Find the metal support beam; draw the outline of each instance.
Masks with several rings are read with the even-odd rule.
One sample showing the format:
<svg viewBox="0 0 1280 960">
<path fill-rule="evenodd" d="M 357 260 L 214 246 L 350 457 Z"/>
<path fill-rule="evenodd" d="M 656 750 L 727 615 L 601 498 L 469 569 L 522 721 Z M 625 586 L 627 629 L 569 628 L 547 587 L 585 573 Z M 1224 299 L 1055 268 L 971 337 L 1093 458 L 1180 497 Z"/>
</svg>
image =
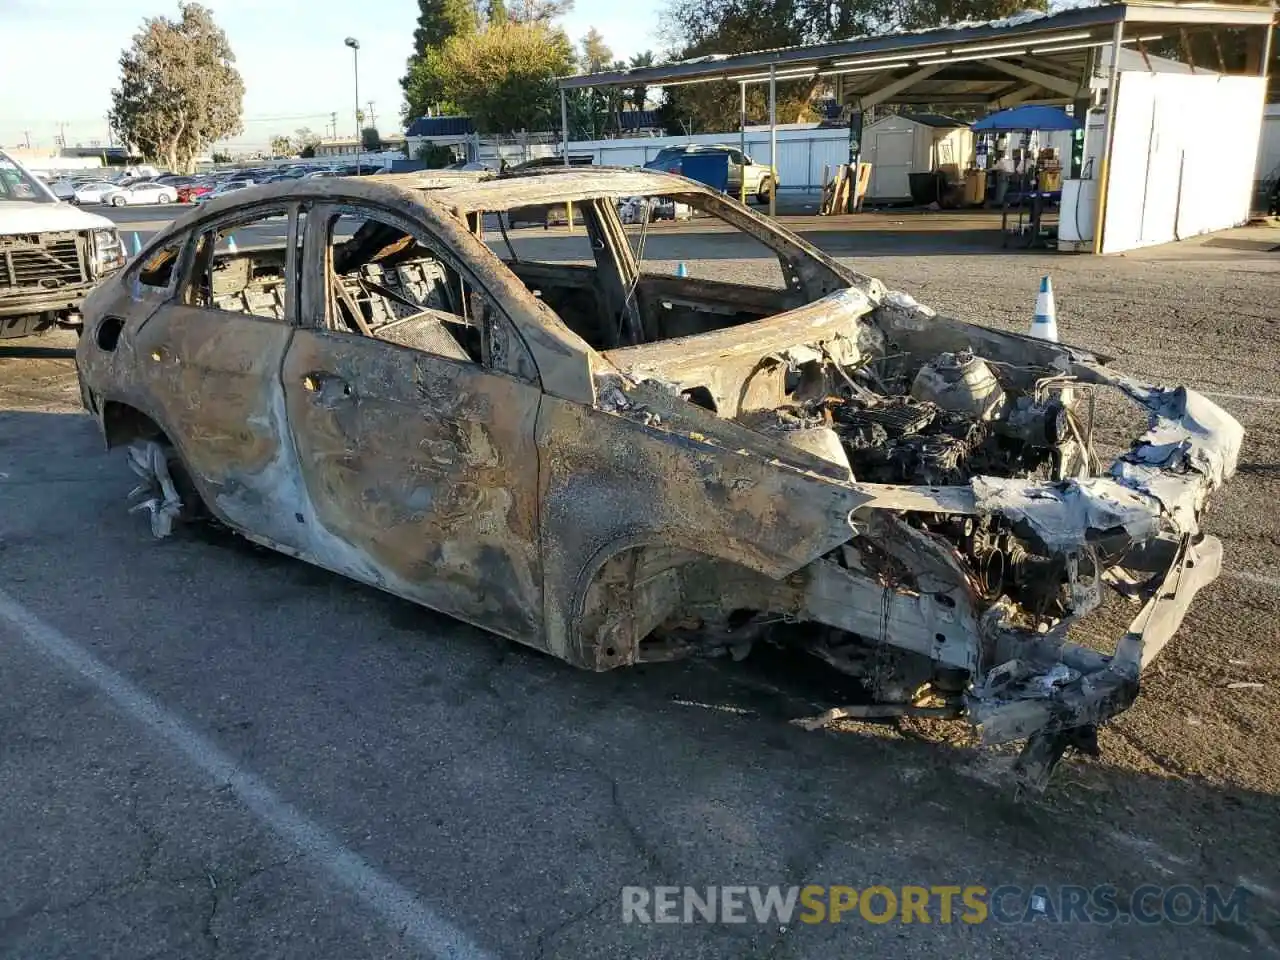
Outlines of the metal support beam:
<svg viewBox="0 0 1280 960">
<path fill-rule="evenodd" d="M 1260 74 L 1264 79 L 1268 77 L 1269 65 L 1271 55 L 1273 40 L 1273 35 L 1277 28 L 1275 24 L 1271 24 L 1266 27 L 1264 37 L 1262 52 Z"/>
<path fill-rule="evenodd" d="M 943 69 L 944 65 L 934 64 L 919 68 L 911 73 L 891 82 L 875 91 L 860 97 L 863 109 L 867 110 L 889 100 L 919 82 L 935 74 Z"/>
<path fill-rule="evenodd" d="M 1039 71 L 997 59 L 989 59 L 981 62 L 999 71 L 1028 82 L 1037 83 L 1046 89 L 1065 96 L 1074 98 L 1080 92 L 1077 84 L 1071 81 Z"/>
<path fill-rule="evenodd" d="M 1104 135 L 1105 139 L 1098 178 L 1095 205 L 1093 252 L 1096 256 L 1102 252 L 1103 238 L 1105 223 L 1109 169 L 1113 149 L 1118 90 L 1118 62 L 1124 34 L 1124 25 L 1122 21 L 1115 23 L 1111 52 Z"/>
<path fill-rule="evenodd" d="M 745 158 L 747 154 L 746 147 L 746 137 L 745 133 L 747 122 L 747 114 L 746 110 L 747 100 L 745 83 L 740 83 L 740 151 Z M 739 200 L 745 207 L 746 203 L 746 179 L 744 170 L 740 183 L 739 194 Z"/>
<path fill-rule="evenodd" d="M 1037 95 L 1042 88 L 1036 84 L 1030 84 L 999 95 L 990 101 L 990 107 L 994 110 L 1003 110 L 1022 103 Z"/>
<path fill-rule="evenodd" d="M 1067 64 L 1040 57 L 1026 56 L 1018 56 L 1017 60 L 1021 66 L 1042 71 L 1051 75 L 1058 76 L 1069 82 L 1079 71 Z M 1088 53 L 1092 51 L 1087 50 L 1081 52 Z"/>
<path fill-rule="evenodd" d="M 770 166 L 772 174 L 772 182 L 769 197 L 769 217 L 776 217 L 776 198 L 778 186 L 777 167 L 776 94 L 776 66 L 771 64 L 769 70 L 769 118 L 770 140 Z M 743 177 L 745 183 L 745 170 Z"/>
<path fill-rule="evenodd" d="M 569 166 L 568 141 L 569 134 L 568 127 L 567 101 L 566 90 L 562 85 L 560 88 L 560 99 L 562 134 L 562 141 L 563 163 L 565 167 Z"/>
</svg>

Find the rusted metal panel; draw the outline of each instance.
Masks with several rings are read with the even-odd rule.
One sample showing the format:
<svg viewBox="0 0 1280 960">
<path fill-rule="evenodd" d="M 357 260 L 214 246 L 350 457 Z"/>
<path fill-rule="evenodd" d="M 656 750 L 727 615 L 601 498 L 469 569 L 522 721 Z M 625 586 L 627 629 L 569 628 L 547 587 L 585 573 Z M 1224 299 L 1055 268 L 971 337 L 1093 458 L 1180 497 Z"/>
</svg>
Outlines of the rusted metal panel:
<svg viewBox="0 0 1280 960">
<path fill-rule="evenodd" d="M 719 559 L 778 579 L 850 538 L 849 516 L 866 499 L 847 486 L 798 469 L 778 468 L 754 455 L 718 444 L 704 435 L 650 427 L 637 420 L 545 397 L 538 425 L 538 447 L 542 452 L 541 495 L 548 635 L 553 653 L 597 669 L 633 660 L 635 651 L 617 647 L 611 657 L 596 648 L 595 638 L 577 635 L 573 625 L 593 576 L 612 555 L 633 547 L 652 545 Z"/>
<path fill-rule="evenodd" d="M 140 367 L 136 390 L 142 411 L 156 411 L 168 436 L 179 438 L 175 442 L 204 500 L 222 519 L 288 546 L 301 546 L 294 515 L 298 504 L 297 485 L 290 480 L 297 470 L 284 414 L 279 373 L 293 330 L 280 322 L 177 305 L 164 306 L 133 336 L 135 363 Z"/>
<path fill-rule="evenodd" d="M 542 588 L 538 542 L 537 461 L 533 432 L 541 393 L 536 388 L 465 362 L 452 361 L 370 339 L 302 329 L 282 367 L 286 408 L 298 451 L 301 475 L 318 524 L 365 560 L 375 582 L 399 594 L 514 639 L 541 646 Z"/>
</svg>

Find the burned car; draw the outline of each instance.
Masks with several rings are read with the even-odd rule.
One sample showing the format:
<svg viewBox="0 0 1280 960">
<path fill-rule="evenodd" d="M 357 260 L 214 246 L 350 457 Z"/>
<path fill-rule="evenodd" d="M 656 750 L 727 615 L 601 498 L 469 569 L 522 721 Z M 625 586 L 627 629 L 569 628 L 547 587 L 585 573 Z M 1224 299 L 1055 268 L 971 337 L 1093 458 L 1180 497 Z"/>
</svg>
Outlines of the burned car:
<svg viewBox="0 0 1280 960">
<path fill-rule="evenodd" d="M 449 183 L 405 177 L 300 181 L 257 187 L 211 202 L 175 222 L 89 299 L 77 362 L 84 406 L 99 420 L 108 447 L 128 446 L 155 533 L 205 513 L 250 539 L 594 670 L 773 645 L 857 679 L 880 715 L 926 710 L 971 720 L 986 743 L 1026 740 L 1016 768 L 1023 782 L 1040 787 L 1067 746 L 1088 747 L 1096 727 L 1133 703 L 1143 671 L 1174 633 L 1195 593 L 1219 574 L 1221 545 L 1199 529 L 1208 496 L 1234 473 L 1243 433 L 1236 421 L 1195 391 L 1144 384 L 1113 373 L 1086 351 L 943 317 L 828 257 L 792 233 L 694 182 L 656 172 L 591 168 Z M 746 240 L 766 253 L 777 281 L 757 285 L 645 265 L 647 222 L 623 228 L 617 197 L 665 198 L 689 205 L 725 251 Z M 1096 454 L 1087 399 L 1102 391 L 1124 398 L 1146 417 L 1128 450 L 1107 465 Z M 1071 627 L 1098 608 L 1108 587 L 1140 607 L 1127 632 L 1107 651 L 1069 639 Z M 574 204 L 576 232 L 510 231 L 504 211 L 538 204 Z M 583 255 L 539 259 L 540 245 L 573 239 Z"/>
</svg>

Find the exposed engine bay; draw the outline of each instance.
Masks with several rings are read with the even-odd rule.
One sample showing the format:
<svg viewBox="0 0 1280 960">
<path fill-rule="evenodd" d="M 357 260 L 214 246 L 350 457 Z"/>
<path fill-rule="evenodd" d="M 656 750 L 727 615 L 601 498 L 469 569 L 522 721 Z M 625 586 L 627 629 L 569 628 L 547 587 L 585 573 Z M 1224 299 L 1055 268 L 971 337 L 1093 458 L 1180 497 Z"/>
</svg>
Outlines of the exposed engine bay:
<svg viewBox="0 0 1280 960">
<path fill-rule="evenodd" d="M 1027 392 L 1000 378 L 997 366 L 964 350 L 941 353 L 917 367 L 904 355 L 850 369 L 828 366 L 835 391 L 819 399 L 774 410 L 780 425 L 802 432 L 788 434 L 817 453 L 825 441 L 827 456 L 837 459 L 831 434 L 846 458 L 854 480 L 872 483 L 935 486 L 967 484 L 977 475 L 1048 481 L 1091 476 L 1098 468 L 1092 445 L 1092 422 L 1081 422 L 1069 380 L 1049 374 L 1036 380 Z M 920 512 L 910 514 L 908 522 L 925 532 L 949 541 L 968 563 L 976 593 L 990 601 L 1008 593 L 1016 599 L 1034 624 L 1066 613 L 1060 594 L 1066 574 L 1063 565 L 1017 534 L 1012 523 L 1003 518 L 943 515 Z"/>
<path fill-rule="evenodd" d="M 690 341 L 675 341 L 609 352 L 639 385 L 605 394 L 605 404 L 673 430 L 688 429 L 677 409 L 639 398 L 679 397 L 803 453 L 805 465 L 867 493 L 867 505 L 849 515 L 852 537 L 780 583 L 711 565 L 684 576 L 674 609 L 641 646 L 638 660 L 721 653 L 741 657 L 757 642 L 801 649 L 862 684 L 867 699 L 805 722 L 818 727 L 840 717 L 968 716 L 989 744 L 1029 737 L 1018 767 L 1023 782 L 1040 788 L 1067 746 L 1093 750 L 1097 724 L 1124 709 L 1136 694 L 1138 672 L 1168 639 L 1195 590 L 1216 576 L 1221 547 L 1197 528 L 1206 493 L 1232 472 L 1242 433 L 1240 426 L 1199 395 L 1144 387 L 1104 372 L 1093 356 L 1029 338 L 992 333 L 971 339 L 971 326 L 939 318 L 904 295 L 891 294 L 870 310 L 839 294 L 792 312 L 812 338 L 783 346 L 789 314 L 760 325 L 759 351 L 742 349 L 742 333 L 691 356 Z M 1095 391 L 1115 388 L 1148 409 L 1151 430 L 1114 464 L 1103 466 L 1093 448 Z M 1113 655 L 1067 641 L 1070 625 L 1100 605 L 1104 584 L 1145 607 Z"/>
</svg>

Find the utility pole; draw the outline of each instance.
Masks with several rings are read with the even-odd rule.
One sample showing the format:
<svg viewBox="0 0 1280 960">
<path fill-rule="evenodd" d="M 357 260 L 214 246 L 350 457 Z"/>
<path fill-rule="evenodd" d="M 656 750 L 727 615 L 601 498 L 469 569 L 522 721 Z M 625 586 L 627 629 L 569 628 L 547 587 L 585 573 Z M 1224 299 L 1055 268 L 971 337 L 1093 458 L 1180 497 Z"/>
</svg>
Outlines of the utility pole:
<svg viewBox="0 0 1280 960">
<path fill-rule="evenodd" d="M 331 124 L 332 132 L 331 137 L 335 140 L 337 136 L 336 131 L 337 114 L 336 110 L 331 113 Z"/>
<path fill-rule="evenodd" d="M 107 122 L 108 136 L 108 147 L 114 147 L 113 131 L 111 121 L 111 115 L 109 113 L 104 116 Z"/>
<path fill-rule="evenodd" d="M 358 51 L 360 47 L 359 41 L 353 37 L 347 37 L 343 43 L 353 51 L 353 79 L 355 106 L 356 135 L 356 176 L 360 176 L 360 167 L 362 140 L 361 117 L 358 84 Z"/>
<path fill-rule="evenodd" d="M 24 130 L 25 143 L 26 149 L 31 150 L 30 130 Z"/>
<path fill-rule="evenodd" d="M 67 123 L 64 121 L 59 123 L 60 133 L 60 148 L 66 148 L 67 144 L 65 130 Z"/>
<path fill-rule="evenodd" d="M 369 127 L 376 128 L 376 116 L 374 111 L 375 101 L 367 101 L 368 111 L 367 118 Z"/>
</svg>

